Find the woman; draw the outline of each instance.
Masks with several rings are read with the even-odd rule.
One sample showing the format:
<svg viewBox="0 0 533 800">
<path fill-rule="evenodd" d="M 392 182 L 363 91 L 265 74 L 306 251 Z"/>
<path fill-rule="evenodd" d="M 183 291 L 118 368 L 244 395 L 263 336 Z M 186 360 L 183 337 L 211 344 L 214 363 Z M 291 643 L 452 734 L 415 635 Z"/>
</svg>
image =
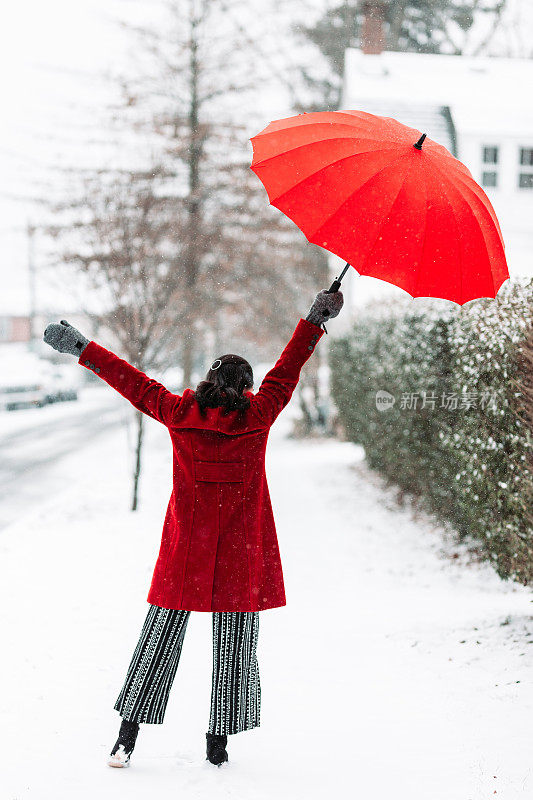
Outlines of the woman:
<svg viewBox="0 0 533 800">
<path fill-rule="evenodd" d="M 118 738 L 111 752 L 109 766 L 128 767 L 141 723 L 162 723 L 191 611 L 211 611 L 213 624 L 213 673 L 209 729 L 206 735 L 208 760 L 217 766 L 227 760 L 227 736 L 260 725 L 260 684 L 257 657 L 259 610 L 285 606 L 283 575 L 265 472 L 265 452 L 270 427 L 290 399 L 299 379 L 300 371 L 323 334 L 323 321 L 338 315 L 343 304 L 343 293 L 322 291 L 317 295 L 306 319 L 300 319 L 287 346 L 254 395 L 252 369 L 245 359 L 232 353 L 217 358 L 196 390 L 186 389 L 181 397 L 172 393 L 116 355 L 88 339 L 65 321 L 47 326 L 43 340 L 60 352 L 78 355 L 79 363 L 97 374 L 139 409 L 168 427 L 173 447 L 173 489 L 165 517 L 160 548 L 148 596 L 149 609 L 124 682 L 114 707 L 122 718 Z"/>
</svg>

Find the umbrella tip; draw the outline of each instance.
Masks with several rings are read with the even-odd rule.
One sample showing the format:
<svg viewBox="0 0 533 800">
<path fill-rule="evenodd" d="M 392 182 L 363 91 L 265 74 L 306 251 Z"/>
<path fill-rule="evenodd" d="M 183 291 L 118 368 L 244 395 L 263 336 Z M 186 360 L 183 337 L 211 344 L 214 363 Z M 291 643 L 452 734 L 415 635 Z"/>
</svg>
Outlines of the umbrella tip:
<svg viewBox="0 0 533 800">
<path fill-rule="evenodd" d="M 416 149 L 420 150 L 422 149 L 422 145 L 426 137 L 426 133 L 422 134 L 419 140 L 413 145 Z"/>
</svg>

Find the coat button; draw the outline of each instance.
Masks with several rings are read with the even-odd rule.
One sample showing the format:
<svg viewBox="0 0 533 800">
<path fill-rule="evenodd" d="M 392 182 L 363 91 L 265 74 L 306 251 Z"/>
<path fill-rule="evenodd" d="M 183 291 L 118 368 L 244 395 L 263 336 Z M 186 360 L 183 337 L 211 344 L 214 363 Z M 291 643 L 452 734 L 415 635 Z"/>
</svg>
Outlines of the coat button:
<svg viewBox="0 0 533 800">
<path fill-rule="evenodd" d="M 90 365 L 90 369 L 94 369 L 95 366 L 92 362 Z"/>
<path fill-rule="evenodd" d="M 88 360 L 84 362 L 85 364 L 85 366 L 89 367 L 90 363 Z"/>
<path fill-rule="evenodd" d="M 313 350 L 313 346 L 311 344 L 309 347 L 308 345 L 308 350 L 311 351 Z"/>
<path fill-rule="evenodd" d="M 96 367 L 95 369 L 95 373 L 99 374 L 100 372 L 100 368 Z"/>
</svg>

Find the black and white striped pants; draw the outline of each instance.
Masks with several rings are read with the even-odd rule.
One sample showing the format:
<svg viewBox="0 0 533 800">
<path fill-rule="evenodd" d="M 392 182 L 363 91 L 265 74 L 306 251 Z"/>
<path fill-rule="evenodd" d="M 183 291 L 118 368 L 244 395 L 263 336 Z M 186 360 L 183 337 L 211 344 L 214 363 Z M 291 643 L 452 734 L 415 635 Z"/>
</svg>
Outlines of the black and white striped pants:
<svg viewBox="0 0 533 800">
<path fill-rule="evenodd" d="M 261 693 L 257 655 L 259 612 L 213 612 L 213 669 L 210 716 L 208 732 L 214 734 L 232 734 L 259 726 Z M 124 683 L 114 706 L 124 719 L 144 723 L 163 723 L 171 688 L 178 665 L 190 611 L 166 609 L 150 604 L 138 643 L 133 654 Z"/>
</svg>

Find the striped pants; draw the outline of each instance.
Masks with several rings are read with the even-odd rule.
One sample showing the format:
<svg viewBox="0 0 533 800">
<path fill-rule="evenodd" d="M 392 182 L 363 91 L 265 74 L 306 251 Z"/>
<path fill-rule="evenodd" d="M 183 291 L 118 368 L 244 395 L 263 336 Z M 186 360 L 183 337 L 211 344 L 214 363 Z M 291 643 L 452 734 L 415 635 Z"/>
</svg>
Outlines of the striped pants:
<svg viewBox="0 0 533 800">
<path fill-rule="evenodd" d="M 208 732 L 212 734 L 232 734 L 259 726 L 261 693 L 257 655 L 259 612 L 213 612 L 213 669 L 210 716 Z M 124 719 L 141 723 L 162 723 L 180 657 L 190 611 L 166 609 L 151 604 L 128 669 L 125 681 L 114 706 Z"/>
</svg>

